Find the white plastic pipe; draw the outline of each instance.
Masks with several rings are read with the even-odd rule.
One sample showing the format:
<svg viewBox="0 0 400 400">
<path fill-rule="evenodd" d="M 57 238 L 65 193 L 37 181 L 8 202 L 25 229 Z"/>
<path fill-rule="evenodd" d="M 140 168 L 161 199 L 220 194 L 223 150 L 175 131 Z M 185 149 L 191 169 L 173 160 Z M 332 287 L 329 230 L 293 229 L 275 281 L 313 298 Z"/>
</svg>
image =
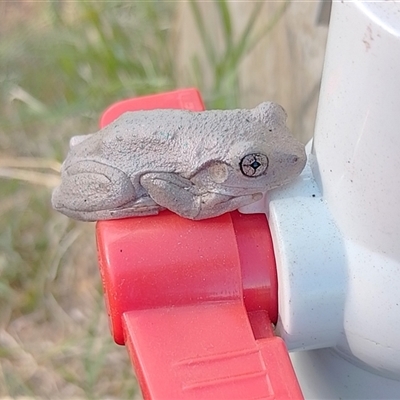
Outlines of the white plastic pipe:
<svg viewBox="0 0 400 400">
<path fill-rule="evenodd" d="M 348 398 L 367 399 L 400 398 L 400 34 L 400 3 L 393 1 L 378 2 L 336 1 L 333 5 L 314 141 L 309 147 L 309 162 L 299 181 L 281 190 L 269 192 L 267 206 L 277 260 L 279 291 L 279 320 L 277 329 L 291 351 L 306 350 L 294 353 L 292 359 L 306 398 L 331 399 Z"/>
</svg>

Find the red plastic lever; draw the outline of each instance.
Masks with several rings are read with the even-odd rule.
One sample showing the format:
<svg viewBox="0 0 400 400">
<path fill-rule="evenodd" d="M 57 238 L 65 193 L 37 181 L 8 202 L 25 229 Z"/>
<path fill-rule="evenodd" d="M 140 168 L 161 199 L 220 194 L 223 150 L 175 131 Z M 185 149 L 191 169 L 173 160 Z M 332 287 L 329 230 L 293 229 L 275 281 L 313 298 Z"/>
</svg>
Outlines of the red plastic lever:
<svg viewBox="0 0 400 400">
<path fill-rule="evenodd" d="M 117 343 L 127 345 L 145 399 L 303 399 L 284 342 L 273 335 L 272 324 L 277 320 L 277 279 L 271 238 L 266 218 L 261 214 L 245 215 L 235 212 L 202 221 L 193 221 L 182 218 L 166 210 L 157 216 L 132 218 L 98 222 L 96 226 L 99 262 L 112 333 Z M 123 112 L 130 110 L 168 107 L 202 110 L 203 105 L 199 94 L 194 88 L 153 96 L 131 99 L 113 106 L 103 115 L 102 124 L 110 122 Z"/>
</svg>

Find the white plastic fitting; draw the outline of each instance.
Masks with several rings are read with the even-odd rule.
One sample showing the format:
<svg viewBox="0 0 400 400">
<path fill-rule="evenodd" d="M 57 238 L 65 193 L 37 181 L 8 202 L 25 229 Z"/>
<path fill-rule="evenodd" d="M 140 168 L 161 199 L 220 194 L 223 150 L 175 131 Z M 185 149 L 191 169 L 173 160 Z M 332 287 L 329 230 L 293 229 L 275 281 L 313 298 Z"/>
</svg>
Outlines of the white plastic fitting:
<svg viewBox="0 0 400 400">
<path fill-rule="evenodd" d="M 269 192 L 266 206 L 277 260 L 279 292 L 279 320 L 277 329 L 291 351 L 306 350 L 294 353 L 292 359 L 306 398 L 354 398 L 361 399 L 400 398 L 400 95 L 400 2 L 334 1 L 333 6 L 314 139 L 308 147 L 309 162 L 300 179 L 292 185 Z"/>
</svg>

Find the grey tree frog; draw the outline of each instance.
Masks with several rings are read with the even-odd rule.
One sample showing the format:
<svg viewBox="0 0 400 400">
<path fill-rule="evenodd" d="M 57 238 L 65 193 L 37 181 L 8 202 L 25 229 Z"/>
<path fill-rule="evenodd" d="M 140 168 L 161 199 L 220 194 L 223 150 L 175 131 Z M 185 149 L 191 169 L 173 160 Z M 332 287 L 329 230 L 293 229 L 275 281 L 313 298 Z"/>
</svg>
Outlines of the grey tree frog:
<svg viewBox="0 0 400 400">
<path fill-rule="evenodd" d="M 253 109 L 195 111 L 160 109 L 155 110 L 127 112 L 97 133 L 73 137 L 70 142 L 70 150 L 62 166 L 60 186 L 55 189 L 52 196 L 53 208 L 70 217 L 86 221 L 114 219 L 136 216 L 153 215 L 167 208 L 183 217 L 198 220 L 217 216 L 259 200 L 265 192 L 293 180 L 301 173 L 306 161 L 304 146 L 293 137 L 286 126 L 286 113 L 282 107 L 272 102 L 265 102 Z"/>
</svg>

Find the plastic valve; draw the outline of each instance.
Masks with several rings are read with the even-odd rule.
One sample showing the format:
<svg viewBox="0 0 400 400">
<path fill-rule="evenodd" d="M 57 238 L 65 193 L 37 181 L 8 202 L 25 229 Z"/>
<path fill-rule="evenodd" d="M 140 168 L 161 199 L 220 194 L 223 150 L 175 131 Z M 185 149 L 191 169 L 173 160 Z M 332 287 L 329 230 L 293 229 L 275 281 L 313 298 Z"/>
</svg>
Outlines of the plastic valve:
<svg viewBox="0 0 400 400">
<path fill-rule="evenodd" d="M 277 279 L 272 243 L 267 221 L 264 214 L 241 215 L 238 211 L 207 220 L 195 221 L 184 219 L 168 211 L 163 211 L 159 215 L 98 222 L 96 227 L 99 262 L 112 334 L 116 342 L 127 346 L 135 370 L 145 399 L 303 399 L 302 394 L 291 364 L 284 341 L 273 335 L 273 324 L 277 319 Z M 163 108 L 184 108 L 199 112 L 204 109 L 200 94 L 194 89 L 184 89 L 178 91 L 128 100 L 118 103 L 106 110 L 101 120 L 102 127 L 127 110 Z"/>
</svg>

